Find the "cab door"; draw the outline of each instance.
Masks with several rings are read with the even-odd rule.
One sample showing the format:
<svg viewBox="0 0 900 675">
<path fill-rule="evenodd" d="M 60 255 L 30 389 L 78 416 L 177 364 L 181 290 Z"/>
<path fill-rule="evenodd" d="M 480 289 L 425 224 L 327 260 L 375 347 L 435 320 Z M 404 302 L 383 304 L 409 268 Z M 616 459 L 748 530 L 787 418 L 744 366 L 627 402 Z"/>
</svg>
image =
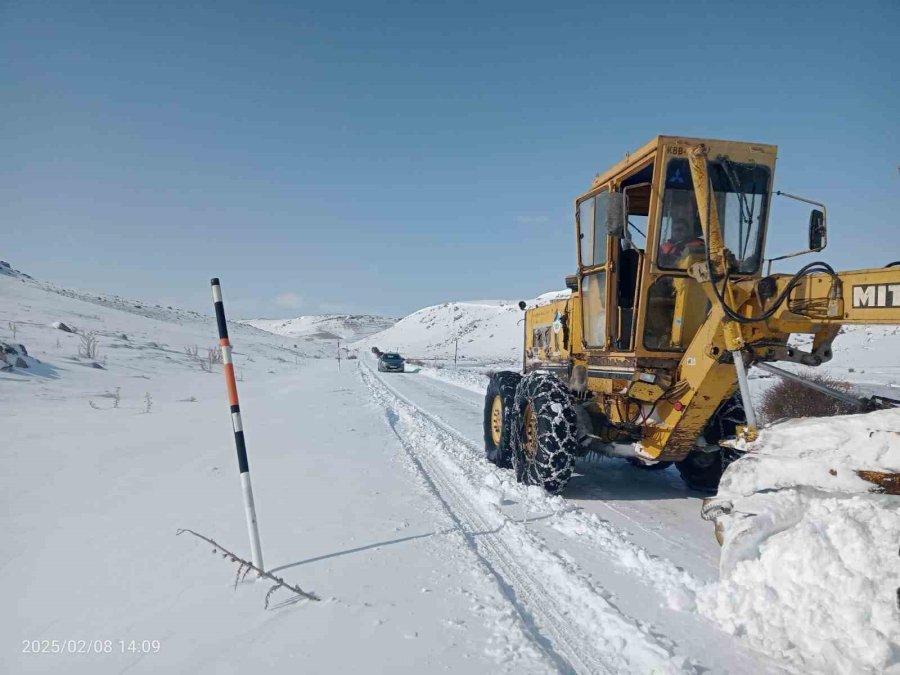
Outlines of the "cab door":
<svg viewBox="0 0 900 675">
<path fill-rule="evenodd" d="M 641 279 L 645 263 L 647 226 L 651 196 L 651 183 L 648 179 L 652 176 L 653 165 L 651 164 L 625 178 L 620 185 L 624 201 L 624 225 L 620 235 L 611 239 L 609 253 L 611 274 L 609 331 L 611 351 L 633 354 L 634 350 L 635 325 L 639 310 Z"/>
<path fill-rule="evenodd" d="M 607 188 L 597 192 L 576 202 L 576 220 L 578 236 L 579 282 L 582 301 L 582 336 L 584 347 L 590 350 L 607 350 L 609 342 L 608 337 L 609 330 L 607 309 L 609 305 L 608 290 L 609 258 L 608 254 L 610 239 L 607 224 L 607 216 L 610 206 L 610 193 Z"/>
</svg>

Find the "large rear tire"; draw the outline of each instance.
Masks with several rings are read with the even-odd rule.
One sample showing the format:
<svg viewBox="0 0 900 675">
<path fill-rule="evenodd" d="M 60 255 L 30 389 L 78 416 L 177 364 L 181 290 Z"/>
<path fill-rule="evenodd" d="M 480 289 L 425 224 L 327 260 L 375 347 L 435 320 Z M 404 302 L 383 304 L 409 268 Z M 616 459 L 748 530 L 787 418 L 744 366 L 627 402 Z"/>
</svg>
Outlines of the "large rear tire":
<svg viewBox="0 0 900 675">
<path fill-rule="evenodd" d="M 515 401 L 516 389 L 522 377 L 517 372 L 501 371 L 491 375 L 486 393 L 484 408 L 484 428 L 485 454 L 488 461 L 502 468 L 510 468 L 512 460 L 512 443 L 516 414 Z"/>
<path fill-rule="evenodd" d="M 715 492 L 726 467 L 740 455 L 736 452 L 719 449 L 711 452 L 693 451 L 683 460 L 676 465 L 685 483 L 693 489 L 706 492 Z M 708 423 L 704 431 L 704 438 L 709 445 L 717 444 L 723 439 L 736 437 L 737 426 L 746 424 L 746 415 L 740 394 L 736 393 L 721 404 Z"/>
<path fill-rule="evenodd" d="M 546 373 L 532 372 L 523 377 L 517 389 L 515 405 L 517 413 L 516 435 L 514 439 L 512 461 L 517 480 L 522 483 L 542 486 L 548 493 L 557 494 L 563 490 L 571 477 L 578 448 L 578 426 L 571 393 L 563 382 L 554 376 Z"/>
</svg>

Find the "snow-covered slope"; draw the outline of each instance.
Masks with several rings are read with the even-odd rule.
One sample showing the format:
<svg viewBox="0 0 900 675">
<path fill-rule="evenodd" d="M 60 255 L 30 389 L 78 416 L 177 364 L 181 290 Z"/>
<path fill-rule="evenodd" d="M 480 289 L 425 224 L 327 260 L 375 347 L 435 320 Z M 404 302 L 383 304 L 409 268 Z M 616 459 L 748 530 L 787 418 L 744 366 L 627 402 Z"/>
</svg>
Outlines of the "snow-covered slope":
<svg viewBox="0 0 900 675">
<path fill-rule="evenodd" d="M 464 545 L 465 536 L 415 475 L 398 462 L 398 443 L 380 408 L 360 404 L 370 395 L 352 364 L 319 359 L 314 342 L 295 350 L 282 347 L 283 338 L 236 322 L 230 329 L 266 566 L 287 581 L 320 594 L 322 603 L 292 602 L 290 594 L 275 592 L 270 610 L 262 608 L 269 583 L 234 583 L 236 567 L 193 538 L 175 536 L 176 528 L 191 527 L 249 558 L 230 413 L 220 365 L 200 367 L 207 348 L 217 344 L 214 319 L 173 308 L 148 307 L 113 296 L 83 294 L 33 280 L 11 271 L 0 273 L 0 341 L 25 345 L 28 365 L 0 371 L 0 443 L 4 468 L 0 475 L 0 595 L 5 599 L 0 626 L 9 646 L 0 653 L 1 673 L 236 672 L 553 672 L 558 669 L 526 621 L 511 610 L 506 590 Z M 95 357 L 79 355 L 82 338 L 92 334 L 99 343 Z M 52 326 L 57 321 L 80 331 L 73 334 Z M 200 359 L 183 349 L 198 344 Z"/>
<path fill-rule="evenodd" d="M 21 325 L 34 324 L 31 314 L 33 309 L 50 306 L 59 307 L 58 315 L 52 320 L 61 321 L 83 333 L 94 332 L 101 340 L 101 347 L 111 359 L 111 351 L 103 347 L 102 337 L 114 337 L 115 331 L 110 325 L 153 326 L 148 334 L 155 334 L 157 339 L 151 341 L 171 351 L 184 352 L 184 347 L 197 345 L 201 353 L 218 344 L 218 338 L 215 320 L 212 316 L 171 306 L 153 305 L 112 294 L 100 294 L 65 288 L 51 283 L 35 279 L 24 273 L 7 266 L 0 265 L 0 289 L 7 302 L 7 309 L 13 322 Z M 297 356 L 332 357 L 333 351 L 330 345 L 307 342 L 295 348 L 287 348 L 269 333 L 242 323 L 229 321 L 229 331 L 252 340 L 261 340 L 265 350 L 276 350 L 281 358 L 293 360 Z M 52 297 L 48 300 L 47 293 L 68 299 L 72 302 L 57 302 Z"/>
<path fill-rule="evenodd" d="M 259 319 L 245 320 L 241 322 L 260 329 L 283 336 L 305 340 L 330 340 L 355 341 L 387 329 L 396 323 L 398 319 L 382 316 L 372 315 L 325 314 L 300 316 L 292 319 Z"/>
<path fill-rule="evenodd" d="M 516 301 L 481 300 L 477 301 L 447 303 L 423 308 L 402 319 L 390 328 L 353 343 L 349 347 L 361 350 L 377 346 L 383 351 L 398 351 L 408 358 L 419 359 L 453 359 L 458 345 L 458 359 L 465 361 L 476 361 L 480 363 L 509 363 L 521 361 L 523 314 Z M 544 304 L 569 295 L 567 290 L 542 295 L 528 302 L 529 306 Z"/>
</svg>

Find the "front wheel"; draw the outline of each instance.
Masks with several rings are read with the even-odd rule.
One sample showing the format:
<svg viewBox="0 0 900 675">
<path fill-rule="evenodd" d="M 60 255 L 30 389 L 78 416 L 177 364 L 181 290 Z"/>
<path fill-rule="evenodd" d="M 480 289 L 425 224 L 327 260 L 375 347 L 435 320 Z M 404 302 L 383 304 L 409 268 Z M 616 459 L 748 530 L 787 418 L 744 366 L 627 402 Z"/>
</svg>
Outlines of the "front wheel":
<svg viewBox="0 0 900 675">
<path fill-rule="evenodd" d="M 736 451 L 725 451 L 718 449 L 711 452 L 694 450 L 685 459 L 678 463 L 677 467 L 682 478 L 692 489 L 708 492 L 716 492 L 725 468 L 741 454 Z M 722 440 L 735 437 L 738 426 L 746 424 L 746 415 L 739 392 L 721 404 L 709 421 L 704 431 L 705 442 L 710 445 L 716 445 Z"/>
<path fill-rule="evenodd" d="M 678 470 L 685 483 L 692 489 L 704 492 L 716 492 L 724 469 L 721 449 L 708 452 L 696 450 L 689 453 L 685 459 L 677 463 Z"/>
<path fill-rule="evenodd" d="M 516 392 L 516 409 L 518 417 L 513 448 L 512 462 L 518 481 L 526 484 L 542 486 L 548 493 L 557 494 L 563 490 L 571 477 L 578 448 L 578 426 L 571 393 L 562 381 L 549 373 L 533 372 L 523 377 Z"/>
<path fill-rule="evenodd" d="M 512 459 L 512 436 L 516 417 L 515 404 L 516 389 L 522 377 L 516 372 L 502 371 L 493 374 L 489 381 L 484 404 L 484 430 L 485 452 L 488 461 L 502 468 L 510 468 Z"/>
</svg>

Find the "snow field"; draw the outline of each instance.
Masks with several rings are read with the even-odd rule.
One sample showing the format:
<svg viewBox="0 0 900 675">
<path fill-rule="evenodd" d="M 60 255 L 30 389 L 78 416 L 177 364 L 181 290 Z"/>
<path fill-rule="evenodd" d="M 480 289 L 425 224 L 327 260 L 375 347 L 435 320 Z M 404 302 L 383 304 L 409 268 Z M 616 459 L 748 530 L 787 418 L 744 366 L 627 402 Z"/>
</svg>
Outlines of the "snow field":
<svg viewBox="0 0 900 675">
<path fill-rule="evenodd" d="M 303 352 L 285 349 L 280 338 L 244 325 L 230 324 L 236 365 L 264 556 L 269 570 L 323 597 L 322 603 L 292 602 L 289 593 L 276 592 L 269 612 L 262 608 L 268 584 L 248 581 L 231 590 L 237 566 L 211 554 L 208 546 L 174 530 L 190 526 L 244 556 L 250 555 L 221 366 L 207 374 L 183 351 L 186 344 L 215 345 L 215 320 L 167 310 L 159 316 L 126 302 L 87 301 L 75 294 L 51 292 L 37 283 L 0 276 L 0 332 L 15 321 L 17 338 L 40 364 L 0 373 L 4 469 L 0 479 L 0 522 L 5 544 L 0 551 L 0 592 L 6 601 L 0 623 L 8 645 L 0 656 L 0 673 L 275 672 L 537 672 L 558 670 L 511 628 L 509 604 L 494 583 L 455 558 L 460 535 L 436 518 L 434 508 L 397 460 L 398 443 L 352 367 L 317 358 L 319 346 L 311 342 Z M 113 640 L 112 654 L 22 654 L 22 640 Z M 75 357 L 80 337 L 50 327 L 58 320 L 98 335 L 102 369 Z M 160 640 L 161 652 L 144 655 L 119 651 L 117 640 Z M 146 392 L 153 398 L 150 412 L 144 412 Z"/>
</svg>

